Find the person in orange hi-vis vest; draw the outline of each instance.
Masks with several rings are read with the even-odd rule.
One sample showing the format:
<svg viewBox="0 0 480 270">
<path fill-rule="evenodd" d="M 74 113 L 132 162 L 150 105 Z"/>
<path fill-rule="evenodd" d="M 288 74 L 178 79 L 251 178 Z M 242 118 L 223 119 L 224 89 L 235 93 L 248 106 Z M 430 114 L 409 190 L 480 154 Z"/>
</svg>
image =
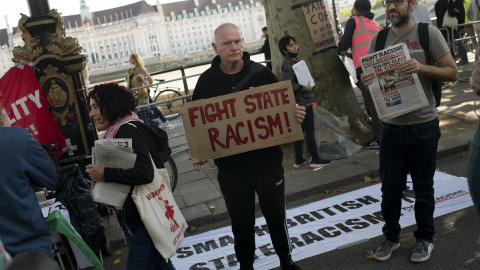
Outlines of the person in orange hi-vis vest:
<svg viewBox="0 0 480 270">
<path fill-rule="evenodd" d="M 365 56 L 367 53 L 369 43 L 373 35 L 379 32 L 381 28 L 377 22 L 373 19 L 374 15 L 371 11 L 371 5 L 369 0 L 356 0 L 352 9 L 352 15 L 346 24 L 344 33 L 338 46 L 338 53 L 341 55 L 346 55 L 352 58 L 356 72 L 357 80 L 356 85 L 361 91 L 363 97 L 366 110 L 368 115 L 371 119 L 372 123 L 372 130 L 373 136 L 372 140 L 365 144 L 364 148 L 378 148 L 379 144 L 381 125 L 381 121 L 378 117 L 372 98 L 367 87 L 363 85 L 360 79 L 360 76 L 363 72 L 358 58 Z M 346 52 L 350 49 L 351 53 Z"/>
</svg>

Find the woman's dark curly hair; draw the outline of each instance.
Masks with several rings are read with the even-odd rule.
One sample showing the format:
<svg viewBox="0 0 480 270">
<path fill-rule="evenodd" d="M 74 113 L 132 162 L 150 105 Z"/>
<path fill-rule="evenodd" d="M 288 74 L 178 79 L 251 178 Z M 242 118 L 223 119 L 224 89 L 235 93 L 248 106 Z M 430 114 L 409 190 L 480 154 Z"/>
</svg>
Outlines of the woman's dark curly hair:
<svg viewBox="0 0 480 270">
<path fill-rule="evenodd" d="M 105 84 L 96 85 L 88 94 L 87 103 L 88 107 L 90 107 L 90 99 L 93 99 L 99 107 L 101 112 L 102 116 L 112 124 L 118 120 L 132 114 L 135 110 L 138 100 L 135 93 L 131 90 L 123 86 L 121 86 L 116 83 L 107 83 Z"/>
</svg>

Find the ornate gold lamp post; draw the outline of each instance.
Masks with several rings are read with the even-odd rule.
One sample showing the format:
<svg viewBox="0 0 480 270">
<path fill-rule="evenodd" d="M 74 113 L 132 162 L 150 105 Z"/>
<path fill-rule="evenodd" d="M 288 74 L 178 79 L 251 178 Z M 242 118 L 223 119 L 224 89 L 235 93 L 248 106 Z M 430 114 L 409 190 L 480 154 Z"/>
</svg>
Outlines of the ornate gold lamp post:
<svg viewBox="0 0 480 270">
<path fill-rule="evenodd" d="M 65 36 L 65 30 L 63 26 L 63 19 L 55 9 L 50 10 L 47 0 L 28 0 L 31 18 L 22 13 L 18 25 L 22 32 L 22 38 L 25 43 L 23 47 L 18 46 L 13 49 L 13 62 L 29 61 L 35 64 L 37 78 L 41 86 L 52 114 L 55 118 L 61 131 L 67 139 L 67 149 L 60 159 L 60 164 L 72 162 L 83 163 L 91 153 L 91 148 L 97 136 L 95 129 L 89 117 L 85 102 L 86 94 L 83 72 L 86 67 L 86 61 L 87 55 L 81 54 L 82 50 L 75 38 Z"/>
</svg>

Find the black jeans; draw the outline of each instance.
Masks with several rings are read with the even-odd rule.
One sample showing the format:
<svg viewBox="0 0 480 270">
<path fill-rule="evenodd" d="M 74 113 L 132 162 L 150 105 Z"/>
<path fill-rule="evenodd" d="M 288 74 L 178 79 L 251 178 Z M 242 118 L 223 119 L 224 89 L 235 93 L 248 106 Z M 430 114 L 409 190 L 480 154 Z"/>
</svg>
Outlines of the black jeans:
<svg viewBox="0 0 480 270">
<path fill-rule="evenodd" d="M 318 162 L 318 151 L 315 138 L 315 123 L 314 119 L 313 106 L 308 105 L 305 106 L 306 114 L 305 119 L 301 125 L 304 133 L 307 146 L 311 157 L 312 157 L 312 161 Z M 296 161 L 301 161 L 303 158 L 303 140 L 299 140 L 294 142 L 294 146 L 295 158 Z"/>
<path fill-rule="evenodd" d="M 242 267 L 253 267 L 255 247 L 255 193 L 257 193 L 261 210 L 265 218 L 268 228 L 274 249 L 281 261 L 287 261 L 291 259 L 291 244 L 288 234 L 286 220 L 285 198 L 284 173 L 283 167 L 280 166 L 274 170 L 262 171 L 233 171 L 220 169 L 218 175 L 218 179 L 220 186 L 232 224 L 232 230 L 235 241 L 235 251 L 238 261 Z"/>
<path fill-rule="evenodd" d="M 473 139 L 470 147 L 468 159 L 467 176 L 470 193 L 473 202 L 479 216 L 480 218 L 480 123 L 479 125 Z"/>
<path fill-rule="evenodd" d="M 399 236 L 401 228 L 399 222 L 401 211 L 402 197 L 406 186 L 407 174 L 410 173 L 415 194 L 415 216 L 417 228 L 414 232 L 414 236 L 418 239 L 423 239 L 432 241 L 434 233 L 434 222 L 433 215 L 435 206 L 434 195 L 434 177 L 436 166 L 436 154 L 438 145 L 438 141 L 441 135 L 439 127 L 439 120 L 436 119 L 428 122 L 414 125 L 401 126 L 389 124 L 384 122 L 381 130 L 380 147 L 380 171 L 382 198 L 381 208 L 385 223 L 383 227 L 383 233 L 386 239 L 393 242 L 399 242 Z"/>
</svg>

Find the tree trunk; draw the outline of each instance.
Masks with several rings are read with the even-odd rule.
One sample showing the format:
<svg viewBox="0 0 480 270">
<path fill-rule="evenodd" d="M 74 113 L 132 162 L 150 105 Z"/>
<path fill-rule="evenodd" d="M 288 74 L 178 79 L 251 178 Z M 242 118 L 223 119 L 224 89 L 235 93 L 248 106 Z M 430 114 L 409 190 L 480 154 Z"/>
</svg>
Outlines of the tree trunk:
<svg viewBox="0 0 480 270">
<path fill-rule="evenodd" d="M 299 50 L 298 58 L 305 61 L 316 84 L 315 88 L 317 104 L 326 109 L 338 117 L 347 116 L 349 122 L 352 139 L 357 143 L 362 145 L 372 138 L 372 132 L 365 113 L 359 106 L 350 81 L 348 72 L 339 58 L 336 49 L 328 52 L 312 55 L 315 51 L 314 45 L 310 33 L 302 8 L 297 8 L 292 10 L 292 6 L 303 2 L 306 0 L 262 0 L 265 9 L 271 49 L 273 71 L 278 78 L 282 78 L 281 73 L 281 64 L 283 57 L 278 48 L 278 42 L 280 38 L 286 35 L 294 36 L 297 41 Z M 330 24 L 334 25 L 333 20 Z"/>
</svg>

